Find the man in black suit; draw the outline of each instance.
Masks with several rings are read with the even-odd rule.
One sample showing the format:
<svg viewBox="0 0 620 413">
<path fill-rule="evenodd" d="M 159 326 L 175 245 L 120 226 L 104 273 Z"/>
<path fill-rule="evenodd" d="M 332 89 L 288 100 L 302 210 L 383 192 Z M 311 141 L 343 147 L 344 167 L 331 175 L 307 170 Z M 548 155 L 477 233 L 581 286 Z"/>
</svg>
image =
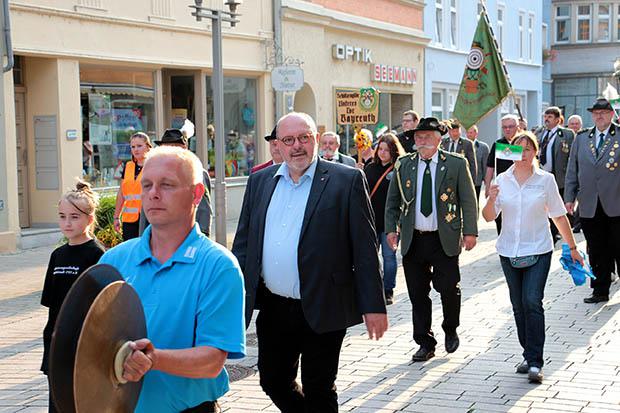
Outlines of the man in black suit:
<svg viewBox="0 0 620 413">
<path fill-rule="evenodd" d="M 413 110 L 408 110 L 403 113 L 401 122 L 402 132 L 399 134 L 397 136 L 406 153 L 410 153 L 414 152 L 415 144 L 413 136 L 413 133 L 406 133 L 412 131 L 417 127 L 420 121 L 420 117 L 418 113 Z"/>
<path fill-rule="evenodd" d="M 347 328 L 365 321 L 370 338 L 379 339 L 387 329 L 387 319 L 373 218 L 366 182 L 360 170 L 317 158 L 319 136 L 315 123 L 306 113 L 288 113 L 277 124 L 278 145 L 285 163 L 267 168 L 249 176 L 233 249 L 244 273 L 246 293 L 246 315 L 249 323 L 254 307 L 260 310 L 256 321 L 258 341 L 258 364 L 261 387 L 281 411 L 288 413 L 319 412 L 338 412 L 338 403 L 335 385 L 340 351 Z M 301 357 L 302 388 L 295 382 Z"/>
</svg>

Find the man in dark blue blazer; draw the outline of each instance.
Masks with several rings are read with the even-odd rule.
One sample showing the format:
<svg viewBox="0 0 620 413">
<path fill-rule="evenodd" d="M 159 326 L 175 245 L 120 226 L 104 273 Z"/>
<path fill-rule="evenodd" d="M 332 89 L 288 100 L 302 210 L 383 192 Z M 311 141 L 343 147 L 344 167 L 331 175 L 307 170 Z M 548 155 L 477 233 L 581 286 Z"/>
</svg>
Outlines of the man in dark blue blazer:
<svg viewBox="0 0 620 413">
<path fill-rule="evenodd" d="M 338 412 L 338 404 L 335 383 L 341 346 L 348 327 L 365 322 L 370 338 L 379 339 L 387 329 L 387 319 L 373 214 L 369 199 L 367 184 L 360 170 L 319 159 L 317 155 L 319 134 L 312 118 L 304 113 L 290 113 L 281 118 L 277 125 L 278 145 L 285 163 L 267 168 L 249 176 L 233 249 L 244 273 L 246 293 L 246 312 L 248 323 L 255 308 L 260 310 L 256 321 L 259 351 L 258 362 L 261 386 L 282 412 Z M 295 382 L 301 358 L 302 388 Z"/>
</svg>

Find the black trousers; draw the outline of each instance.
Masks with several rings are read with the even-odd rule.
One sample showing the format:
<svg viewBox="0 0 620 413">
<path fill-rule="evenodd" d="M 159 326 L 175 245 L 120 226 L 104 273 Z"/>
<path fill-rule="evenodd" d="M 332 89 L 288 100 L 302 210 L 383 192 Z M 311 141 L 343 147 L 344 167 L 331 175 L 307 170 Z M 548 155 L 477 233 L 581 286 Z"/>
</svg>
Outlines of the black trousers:
<svg viewBox="0 0 620 413">
<path fill-rule="evenodd" d="M 180 413 L 220 413 L 221 411 L 220 407 L 217 401 L 208 401 L 189 409 L 183 411 Z"/>
<path fill-rule="evenodd" d="M 477 186 L 475 186 L 475 190 L 478 202 L 479 204 L 481 189 L 481 185 Z"/>
<path fill-rule="evenodd" d="M 461 299 L 460 280 L 460 274 L 458 262 L 458 256 L 450 257 L 444 253 L 439 237 L 439 233 L 435 231 L 430 233 L 422 233 L 414 232 L 412 243 L 407 253 L 403 258 L 403 264 L 409 297 L 412 304 L 413 326 L 413 337 L 416 343 L 427 349 L 434 349 L 437 343 L 431 327 L 432 319 L 432 302 L 429 296 L 432 281 L 433 288 L 441 295 L 443 314 L 444 319 L 442 325 L 443 330 L 448 334 L 454 334 L 459 324 Z"/>
<path fill-rule="evenodd" d="M 47 375 L 49 393 L 48 396 L 49 399 L 48 410 L 49 413 L 57 413 L 58 411 L 56 408 L 54 401 L 52 396 L 51 385 L 49 378 L 49 376 L 47 373 L 43 373 Z"/>
<path fill-rule="evenodd" d="M 611 273 L 614 271 L 616 263 L 620 261 L 620 217 L 609 217 L 604 211 L 599 200 L 594 217 L 590 218 L 580 217 L 581 224 L 587 243 L 587 250 L 593 272 L 597 280 L 591 280 L 591 287 L 595 295 L 609 295 L 611 280 Z"/>
<path fill-rule="evenodd" d="M 258 367 L 260 375 L 260 385 L 278 408 L 284 413 L 321 413 L 338 412 L 338 403 L 335 382 L 337 374 L 340 352 L 346 329 L 320 334 L 313 331 L 308 324 L 304 316 L 300 300 L 282 297 L 271 293 L 265 287 L 260 309 L 256 322 L 258 343 Z M 301 388 L 296 380 L 300 362 L 301 362 Z"/>
<path fill-rule="evenodd" d="M 122 225 L 122 233 L 123 241 L 127 241 L 127 240 L 139 237 L 139 219 L 138 221 L 129 223 L 123 222 Z"/>
</svg>

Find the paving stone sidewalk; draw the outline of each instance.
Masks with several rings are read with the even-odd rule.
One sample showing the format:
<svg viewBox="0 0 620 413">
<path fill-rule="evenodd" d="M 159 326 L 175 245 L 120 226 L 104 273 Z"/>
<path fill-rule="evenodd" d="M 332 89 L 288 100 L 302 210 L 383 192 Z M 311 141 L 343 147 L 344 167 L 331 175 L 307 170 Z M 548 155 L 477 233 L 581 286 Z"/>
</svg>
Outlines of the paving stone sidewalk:
<svg viewBox="0 0 620 413">
<path fill-rule="evenodd" d="M 411 308 L 401 267 L 398 275 L 395 304 L 389 307 L 390 329 L 384 338 L 377 342 L 368 340 L 363 325 L 350 329 L 343 345 L 337 382 L 341 411 L 366 412 L 620 412 L 620 297 L 618 281 L 612 284 L 611 300 L 606 304 L 586 305 L 581 300 L 591 292 L 588 287 L 574 287 L 568 274 L 562 271 L 558 260 L 559 251 L 555 252 L 545 298 L 547 334 L 545 348 L 545 382 L 541 385 L 529 384 L 524 376 L 515 374 L 514 369 L 521 360 L 521 351 L 517 338 L 506 286 L 494 248 L 496 234 L 493 226 L 482 222 L 478 247 L 461 255 L 461 270 L 463 291 L 460 334 L 461 346 L 455 354 L 444 352 L 439 296 L 433 292 L 434 330 L 440 344 L 435 358 L 425 363 L 411 363 L 410 359 L 416 347 L 412 340 Z M 41 332 L 46 320 L 46 312 L 39 304 L 43 276 L 51 248 L 42 248 L 11 255 L 0 255 L 0 408 L 0 412 L 47 412 L 47 386 L 45 378 L 38 370 L 42 353 Z M 248 357 L 228 367 L 232 377 L 231 391 L 220 401 L 225 412 L 278 412 L 260 388 L 256 371 L 256 339 L 252 328 L 248 336 Z M 580 248 L 586 248 L 580 235 Z"/>
</svg>

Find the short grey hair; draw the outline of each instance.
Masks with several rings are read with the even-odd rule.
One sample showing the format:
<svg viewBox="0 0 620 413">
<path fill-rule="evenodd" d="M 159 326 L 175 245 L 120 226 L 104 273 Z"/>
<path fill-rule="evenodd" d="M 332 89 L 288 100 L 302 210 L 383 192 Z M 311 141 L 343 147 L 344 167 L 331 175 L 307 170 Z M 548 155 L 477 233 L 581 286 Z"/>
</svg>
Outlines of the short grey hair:
<svg viewBox="0 0 620 413">
<path fill-rule="evenodd" d="M 519 117 L 515 114 L 505 114 L 501 119 L 502 123 L 505 120 L 514 120 L 518 125 L 519 121 Z"/>
<path fill-rule="evenodd" d="M 181 160 L 183 166 L 183 170 L 187 172 L 192 181 L 191 184 L 195 185 L 199 183 L 203 183 L 203 166 L 199 158 L 189 150 L 180 147 L 164 145 L 165 146 L 159 146 L 148 151 L 145 156 L 144 169 L 148 165 L 149 161 L 158 158 L 173 158 Z"/>
<path fill-rule="evenodd" d="M 305 122 L 312 132 L 313 136 L 317 134 L 317 127 L 315 122 L 310 115 L 302 112 L 291 112 L 286 114 L 279 119 L 276 126 L 276 134 L 278 133 L 280 124 L 285 120 L 289 118 L 299 118 L 305 121 Z"/>
<path fill-rule="evenodd" d="M 331 136 L 335 137 L 338 144 L 339 146 L 341 142 L 340 139 L 340 137 L 336 132 L 332 131 L 327 131 L 322 134 L 321 133 L 321 138 L 324 136 Z"/>
<path fill-rule="evenodd" d="M 581 116 L 577 114 L 573 114 L 568 118 L 567 122 L 570 122 L 572 118 L 573 119 L 577 119 L 581 125 L 583 125 L 583 121 Z"/>
</svg>

